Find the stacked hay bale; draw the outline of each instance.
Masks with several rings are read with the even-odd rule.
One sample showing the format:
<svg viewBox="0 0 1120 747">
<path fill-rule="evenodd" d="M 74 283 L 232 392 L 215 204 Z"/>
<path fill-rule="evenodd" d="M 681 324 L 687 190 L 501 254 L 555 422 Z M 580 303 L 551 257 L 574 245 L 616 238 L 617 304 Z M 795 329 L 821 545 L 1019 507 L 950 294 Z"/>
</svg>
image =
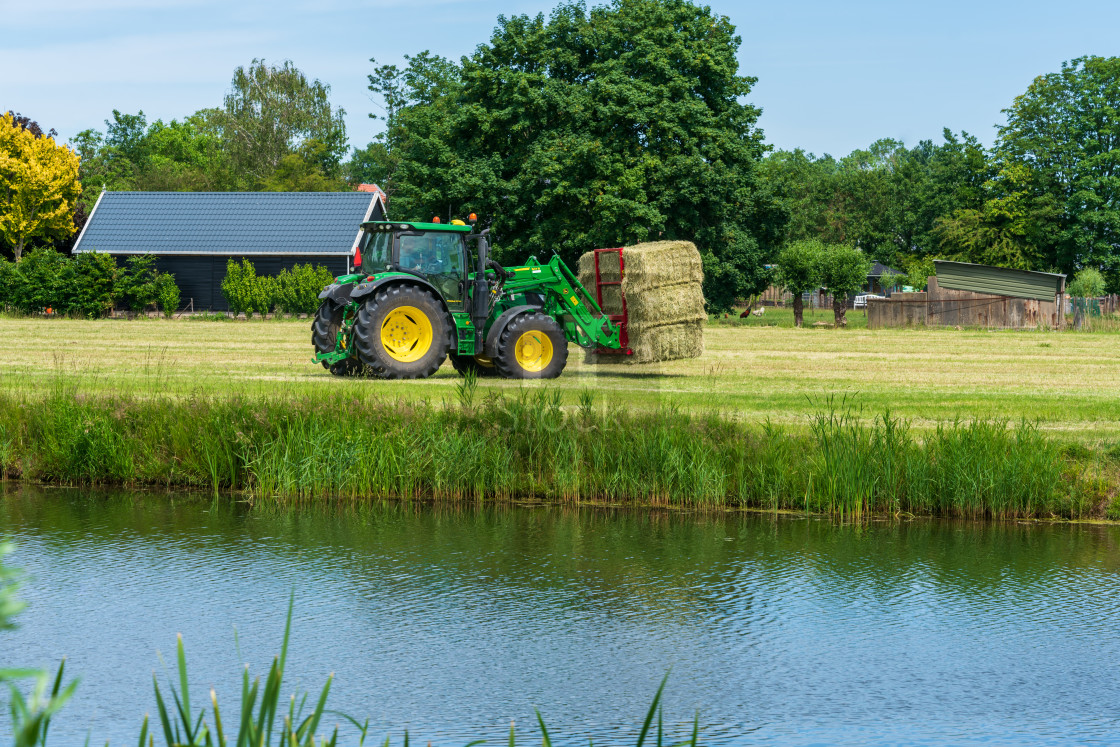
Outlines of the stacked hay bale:
<svg viewBox="0 0 1120 747">
<path fill-rule="evenodd" d="M 621 286 L 604 286 L 602 309 L 607 314 L 622 314 L 622 295 L 627 300 L 629 346 L 634 352 L 633 356 L 587 355 L 587 361 L 601 363 L 642 363 L 699 357 L 703 351 L 703 326 L 707 318 L 702 290 L 703 273 L 700 255 L 694 244 L 683 241 L 662 241 L 635 245 L 622 250 L 625 273 Z M 594 298 L 595 288 L 595 266 L 594 251 L 580 256 L 579 278 Z M 600 275 L 603 281 L 617 281 L 621 277 L 618 253 L 600 253 Z"/>
</svg>

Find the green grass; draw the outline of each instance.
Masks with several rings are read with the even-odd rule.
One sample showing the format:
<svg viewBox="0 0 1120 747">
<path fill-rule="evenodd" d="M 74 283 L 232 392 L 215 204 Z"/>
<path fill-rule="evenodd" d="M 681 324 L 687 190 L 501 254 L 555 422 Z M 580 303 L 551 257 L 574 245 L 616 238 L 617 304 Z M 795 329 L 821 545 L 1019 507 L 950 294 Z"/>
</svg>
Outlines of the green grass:
<svg viewBox="0 0 1120 747">
<path fill-rule="evenodd" d="M 480 382 L 480 393 L 507 393 L 539 385 L 560 392 L 564 405 L 576 406 L 581 391 L 593 390 L 601 403 L 653 411 L 669 401 L 689 410 L 713 410 L 754 423 L 773 422 L 804 430 L 816 408 L 811 403 L 829 395 L 845 396 L 870 418 L 889 409 L 921 431 L 933 431 L 938 423 L 957 418 L 1028 420 L 1063 439 L 1108 448 L 1120 443 L 1120 348 L 1113 334 L 922 329 L 868 330 L 752 326 L 755 318 L 745 325 L 712 324 L 705 329 L 705 354 L 697 359 L 639 366 L 583 365 L 581 351 L 572 345 L 567 369 L 560 379 L 542 385 L 496 380 Z M 55 320 L 0 318 L 0 394 L 23 396 L 45 391 L 59 376 L 79 384 L 83 392 L 177 397 L 224 395 L 299 397 L 331 393 L 364 401 L 372 397 L 437 402 L 454 397 L 459 379 L 448 363 L 430 380 L 401 382 L 339 380 L 312 363 L 308 320 L 196 321 L 186 320 Z"/>
<path fill-rule="evenodd" d="M 905 420 L 887 412 L 868 420 L 841 401 L 822 401 L 807 429 L 741 422 L 713 410 L 691 413 L 670 403 L 655 409 L 629 409 L 603 403 L 587 390 L 576 407 L 563 407 L 560 391 L 543 388 L 507 394 L 478 392 L 465 383 L 455 401 L 439 403 L 353 397 L 346 391 L 266 397 L 88 395 L 62 382 L 46 397 L 0 396 L 0 461 L 7 474 L 45 482 L 200 488 L 243 493 L 257 503 L 386 499 L 457 501 L 536 499 L 630 503 L 692 507 L 739 507 L 816 512 L 845 516 L 901 513 L 1001 518 L 1024 517 L 1098 518 L 1116 513 L 1108 503 L 1115 465 L 1109 456 L 1085 447 L 1071 451 L 1027 422 L 976 420 L 945 423 L 919 437 Z"/>
</svg>

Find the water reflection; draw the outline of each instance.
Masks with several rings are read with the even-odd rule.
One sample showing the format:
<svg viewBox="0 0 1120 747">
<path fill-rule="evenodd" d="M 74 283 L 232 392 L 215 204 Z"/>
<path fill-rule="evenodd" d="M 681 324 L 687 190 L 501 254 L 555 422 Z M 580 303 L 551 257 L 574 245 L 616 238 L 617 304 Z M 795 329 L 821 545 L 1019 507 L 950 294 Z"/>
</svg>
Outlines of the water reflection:
<svg viewBox="0 0 1120 747">
<path fill-rule="evenodd" d="M 682 731 L 698 709 L 708 743 L 1063 743 L 1116 736 L 1120 645 L 1120 527 L 913 521 L 842 527 L 825 520 L 734 513 L 715 515 L 575 508 L 381 505 L 262 511 L 187 497 L 20 490 L 0 500 L 0 526 L 20 544 L 17 561 L 33 574 L 20 630 L 0 637 L 0 664 L 49 664 L 64 653 L 84 682 L 54 734 L 59 744 L 85 738 L 131 743 L 151 702 L 149 675 L 183 632 L 196 684 L 236 697 L 240 661 L 262 673 L 279 642 L 288 592 L 298 590 L 290 673 L 305 687 L 316 688 L 334 671 L 333 707 L 371 720 L 378 735 L 410 728 L 414 738 L 452 745 L 480 736 L 500 741 L 512 718 L 529 738 L 534 705 L 542 709 L 560 743 L 630 742 L 661 676 L 672 665 L 665 715 Z"/>
</svg>

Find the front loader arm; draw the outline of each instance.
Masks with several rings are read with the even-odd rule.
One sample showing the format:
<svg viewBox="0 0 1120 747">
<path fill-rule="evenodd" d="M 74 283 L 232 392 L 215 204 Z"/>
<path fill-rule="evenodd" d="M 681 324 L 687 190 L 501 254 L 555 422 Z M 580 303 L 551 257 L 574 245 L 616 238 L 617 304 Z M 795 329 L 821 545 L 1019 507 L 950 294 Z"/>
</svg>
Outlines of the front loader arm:
<svg viewBox="0 0 1120 747">
<path fill-rule="evenodd" d="M 620 348 L 620 328 L 604 315 L 595 300 L 561 259 L 554 255 L 547 264 L 542 265 L 532 257 L 525 266 L 506 268 L 507 278 L 502 292 L 513 295 L 529 292 L 545 294 L 547 306 L 545 311 L 556 318 L 563 326 L 568 339 L 584 347 Z"/>
</svg>

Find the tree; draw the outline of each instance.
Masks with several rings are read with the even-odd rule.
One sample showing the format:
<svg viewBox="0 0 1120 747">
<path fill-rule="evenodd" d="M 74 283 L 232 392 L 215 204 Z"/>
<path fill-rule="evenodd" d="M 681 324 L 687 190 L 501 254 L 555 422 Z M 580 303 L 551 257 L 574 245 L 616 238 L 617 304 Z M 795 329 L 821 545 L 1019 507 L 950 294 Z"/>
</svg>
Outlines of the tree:
<svg viewBox="0 0 1120 747">
<path fill-rule="evenodd" d="M 10 110 L 7 112 L 12 118 L 11 123 L 13 127 L 20 128 L 28 131 L 37 138 L 48 137 L 53 138 L 57 138 L 57 132 L 53 127 L 48 131 L 44 131 L 36 121 L 32 120 L 29 116 L 25 116 L 19 113 L 15 113 Z"/>
<path fill-rule="evenodd" d="M 288 60 L 279 66 L 271 66 L 255 58 L 250 66 L 236 69 L 219 118 L 224 142 L 236 170 L 253 186 L 263 183 L 277 168 L 285 156 L 297 151 L 302 144 L 313 139 L 323 146 L 317 166 L 328 176 L 335 176 L 347 144 L 343 109 L 331 106 L 329 100 L 330 86 L 317 80 L 311 81 Z"/>
<path fill-rule="evenodd" d="M 1052 198 L 1054 210 L 1038 218 L 1036 231 L 1052 242 L 1037 263 L 1045 267 L 1055 266 L 1069 274 L 1079 267 L 1092 267 L 1102 270 L 1114 288 L 1120 284 L 1120 156 L 1120 57 L 1085 56 L 1063 64 L 1061 71 L 1037 77 L 1006 111 L 1007 123 L 1000 128 L 995 151 L 1007 168 L 1017 167 L 1015 188 L 1023 194 L 1022 201 Z"/>
<path fill-rule="evenodd" d="M 894 272 L 887 271 L 880 276 L 879 281 L 882 292 L 889 293 L 895 288 L 899 286 L 905 276 Z"/>
<path fill-rule="evenodd" d="M 825 247 L 819 240 L 809 239 L 789 243 L 779 251 L 776 260 L 778 267 L 777 282 L 792 294 L 795 326 L 801 327 L 803 323 L 803 293 L 820 287 L 822 264 Z"/>
<path fill-rule="evenodd" d="M 321 152 L 324 146 L 316 140 L 309 140 L 302 145 L 298 153 L 290 153 L 281 159 L 276 169 L 262 184 L 263 191 L 284 192 L 308 192 L 345 191 L 348 185 L 339 177 L 332 178 L 323 173 L 321 166 Z"/>
<path fill-rule="evenodd" d="M 848 297 L 861 289 L 867 281 L 868 274 L 871 270 L 872 264 L 860 250 L 846 245 L 829 245 L 824 250 L 821 263 L 821 282 L 829 291 L 833 298 L 834 319 L 837 326 L 846 326 L 846 307 Z"/>
<path fill-rule="evenodd" d="M 1077 272 L 1073 280 L 1067 287 L 1068 296 L 1082 298 L 1093 298 L 1103 296 L 1106 290 L 1106 285 L 1104 277 L 1098 270 L 1091 268 L 1086 268 Z"/>
<path fill-rule="evenodd" d="M 81 191 L 78 175 L 79 159 L 69 148 L 57 145 L 52 137 L 36 137 L 30 130 L 15 126 L 11 113 L 0 116 L 0 236 L 13 247 L 15 261 L 19 262 L 27 242 L 36 238 L 48 241 L 69 237 L 74 231 L 73 214 L 75 203 Z"/>
<path fill-rule="evenodd" d="M 569 263 L 590 248 L 625 245 L 655 239 L 688 239 L 697 242 L 705 261 L 705 292 L 710 308 L 719 309 L 763 289 L 770 279 L 765 266 L 785 218 L 760 181 L 755 168 L 766 149 L 756 122 L 760 110 L 744 102 L 756 80 L 740 74 L 736 56 L 741 40 L 729 20 L 683 0 L 616 0 L 588 11 L 579 3 L 564 3 L 546 17 L 501 17 L 491 39 L 456 67 L 437 57 L 417 56 L 403 75 L 406 104 L 392 115 L 388 130 L 389 151 L 400 162 L 394 205 L 396 214 L 422 216 L 477 212 L 495 233 L 498 255 L 515 261 L 556 251 Z"/>
</svg>

